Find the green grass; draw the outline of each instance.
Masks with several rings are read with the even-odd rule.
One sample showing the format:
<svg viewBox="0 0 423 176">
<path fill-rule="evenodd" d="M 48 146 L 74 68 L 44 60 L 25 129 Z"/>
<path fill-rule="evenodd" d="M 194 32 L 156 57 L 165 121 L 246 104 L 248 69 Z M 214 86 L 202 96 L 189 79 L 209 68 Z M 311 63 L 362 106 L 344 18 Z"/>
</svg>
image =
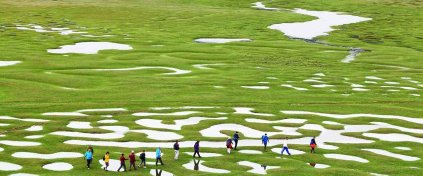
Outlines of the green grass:
<svg viewBox="0 0 423 176">
<path fill-rule="evenodd" d="M 262 131 L 277 131 L 269 125 L 247 123 L 244 119 L 253 116 L 232 114 L 232 107 L 253 107 L 257 112 L 277 114 L 265 119 L 300 118 L 308 119 L 306 123 L 319 124 L 325 120 L 348 124 L 363 125 L 378 121 L 409 128 L 422 129 L 421 125 L 398 120 L 365 118 L 339 119 L 311 116 L 283 115 L 280 110 L 299 110 L 341 114 L 358 113 L 389 114 L 423 118 L 423 98 L 411 96 L 412 93 L 422 94 L 422 88 L 412 91 L 388 92 L 388 88 L 381 88 L 382 81 L 377 85 L 365 84 L 372 91 L 355 93 L 343 78 L 349 78 L 348 82 L 363 84 L 366 76 L 378 76 L 390 81 L 400 82 L 401 86 L 418 87 L 400 77 L 411 77 L 417 81 L 423 82 L 422 38 L 423 14 L 421 1 L 409 0 L 310 0 L 292 1 L 284 0 L 264 1 L 267 6 L 287 9 L 300 8 L 311 10 L 338 11 L 373 19 L 365 22 L 340 26 L 328 36 L 317 37 L 322 41 L 336 45 L 358 47 L 371 51 L 363 53 L 352 63 L 346 64 L 339 62 L 349 53 L 345 48 L 312 44 L 299 40 L 291 40 L 278 31 L 267 29 L 270 24 L 307 21 L 315 19 L 309 16 L 295 14 L 288 11 L 261 11 L 250 8 L 252 1 L 208 0 L 105 0 L 100 2 L 92 0 L 0 0 L 0 60 L 21 60 L 21 64 L 0 68 L 0 116 L 50 119 L 49 123 L 36 123 L 7 120 L 0 121 L 12 125 L 0 128 L 0 132 L 7 135 L 0 140 L 24 140 L 25 135 L 46 134 L 56 131 L 108 132 L 100 129 L 84 130 L 73 130 L 66 127 L 69 121 L 90 121 L 92 126 L 102 126 L 95 121 L 102 120 L 101 113 L 89 113 L 90 117 L 50 117 L 40 115 L 45 112 L 69 112 L 81 109 L 123 107 L 130 111 L 122 113 L 112 113 L 119 122 L 112 125 L 127 126 L 131 129 L 147 129 L 134 123 L 139 117 L 131 116 L 133 112 L 149 111 L 149 107 L 164 106 L 174 107 L 185 106 L 220 106 L 219 112 L 227 112 L 228 121 L 203 121 L 197 125 L 184 127 L 176 133 L 184 136 L 183 140 L 200 140 L 221 141 L 225 138 L 203 138 L 199 131 L 213 125 L 224 123 L 237 123 Z M 359 150 L 363 148 L 381 148 L 392 152 L 423 158 L 422 144 L 409 142 L 399 143 L 380 141 L 354 133 L 346 135 L 377 141 L 370 144 L 347 145 L 333 143 L 340 148 L 334 151 L 319 149 L 317 154 L 306 154 L 277 159 L 278 154 L 268 151 L 261 155 L 249 155 L 238 153 L 228 156 L 225 149 L 204 148 L 202 151 L 220 153 L 225 156 L 214 158 L 203 158 L 206 166 L 230 170 L 232 175 L 254 175 L 247 172 L 250 168 L 237 165 L 236 162 L 246 160 L 282 168 L 268 171 L 268 175 L 367 175 L 371 172 L 392 175 L 423 175 L 422 167 L 423 161 L 407 162 Z M 105 173 L 97 161 L 106 151 L 127 153 L 132 149 L 112 147 L 95 147 L 94 169 L 87 171 L 83 159 L 59 159 L 55 160 L 19 159 L 10 156 L 15 152 L 27 151 L 39 153 L 52 153 L 62 151 L 83 152 L 87 147 L 67 145 L 62 142 L 74 138 L 48 135 L 44 138 L 33 140 L 43 144 L 35 147 L 17 147 L 1 145 L 0 160 L 23 165 L 23 170 L 8 172 L 0 171 L 0 176 L 15 173 L 31 173 L 41 175 L 117 175 L 113 172 Z M 135 49 L 128 51 L 106 50 L 94 55 L 71 54 L 67 57 L 57 54 L 49 54 L 45 50 L 84 41 L 107 41 L 131 45 Z M 47 27 L 67 27 L 95 35 L 114 35 L 107 38 L 89 38 L 78 35 L 60 35 L 56 33 L 41 33 L 13 29 L 18 24 L 34 23 Z M 183 153 L 192 149 L 182 148 L 179 161 L 173 161 L 173 150 L 164 149 L 164 161 L 166 165 L 157 167 L 177 175 L 218 175 L 187 170 L 181 166 L 190 161 L 191 157 Z M 118 72 L 97 72 L 81 69 L 102 68 L 124 68 L 138 66 L 164 66 L 193 71 L 189 74 L 173 76 L 160 75 L 167 70 L 145 70 Z M 202 37 L 251 38 L 254 42 L 219 44 L 199 44 L 192 41 Z M 314 88 L 302 81 L 319 72 L 327 74 L 322 80 L 335 86 L 336 92 L 331 92 L 329 88 Z M 367 164 L 324 158 L 324 153 L 336 153 L 354 155 L 368 159 Z M 61 161 L 71 163 L 75 168 L 68 172 L 55 172 L 42 169 L 44 164 Z M 143 134 L 129 133 L 125 137 L 114 141 L 136 141 L 155 142 Z M 262 81 L 269 81 L 270 90 L 242 89 L 242 85 L 254 85 Z M 192 64 L 225 63 L 212 70 L 195 69 Z M 173 123 L 172 119 L 182 119 L 196 115 L 180 117 L 155 116 L 150 118 L 163 119 L 165 123 Z M 22 130 L 36 124 L 44 125 L 44 130 L 39 132 L 29 132 Z M 326 169 L 315 169 L 307 165 L 309 161 L 332 166 Z M 199 116 L 218 117 L 217 110 L 202 110 Z M 319 131 L 299 130 L 304 138 L 319 135 Z M 303 92 L 279 86 L 287 84 L 310 89 Z M 145 175 L 149 173 L 149 169 L 119 175 Z M 383 133 L 396 133 L 401 131 L 390 129 L 380 129 L 372 132 Z M 406 71 L 379 65 L 391 65 L 411 68 Z M 308 146 L 290 145 L 293 149 L 308 151 Z M 413 151 L 401 151 L 393 148 L 397 146 L 411 147 Z M 321 125 L 328 129 L 341 130 L 341 126 Z M 275 124 L 279 126 L 299 127 L 299 124 Z M 243 149 L 263 149 L 260 147 L 239 147 Z M 79 90 L 65 90 L 60 87 L 71 87 Z M 422 134 L 404 133 L 421 138 Z M 265 77 L 277 77 L 279 80 L 270 80 Z M 225 86 L 218 90 L 212 86 Z M 272 139 L 285 137 L 280 134 Z M 151 45 L 165 45 L 162 47 L 155 47 Z M 234 131 L 224 131 L 226 135 Z M 112 154 L 112 158 L 117 159 L 117 155 Z M 408 167 L 421 167 L 414 170 Z M 285 81 L 297 81 L 292 84 Z"/>
</svg>

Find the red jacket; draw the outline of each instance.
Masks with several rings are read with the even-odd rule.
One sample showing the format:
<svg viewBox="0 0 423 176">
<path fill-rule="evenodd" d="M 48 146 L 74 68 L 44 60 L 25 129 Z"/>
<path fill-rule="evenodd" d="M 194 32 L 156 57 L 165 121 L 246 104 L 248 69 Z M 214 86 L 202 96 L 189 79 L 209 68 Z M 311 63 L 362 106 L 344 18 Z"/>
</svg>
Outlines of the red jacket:
<svg viewBox="0 0 423 176">
<path fill-rule="evenodd" d="M 120 157 L 120 162 L 123 163 L 125 163 L 125 160 L 128 160 L 123 156 Z"/>
<path fill-rule="evenodd" d="M 129 155 L 129 159 L 131 163 L 135 162 L 135 153 L 134 155 L 133 153 Z"/>
</svg>

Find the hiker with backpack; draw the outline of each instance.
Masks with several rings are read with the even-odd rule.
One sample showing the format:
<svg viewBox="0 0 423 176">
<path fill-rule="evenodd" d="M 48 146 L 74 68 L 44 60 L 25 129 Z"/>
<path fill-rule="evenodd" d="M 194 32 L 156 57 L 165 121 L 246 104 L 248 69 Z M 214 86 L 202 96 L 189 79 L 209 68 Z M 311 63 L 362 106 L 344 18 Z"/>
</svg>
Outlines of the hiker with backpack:
<svg viewBox="0 0 423 176">
<path fill-rule="evenodd" d="M 90 166 L 92 162 L 93 157 L 93 153 L 92 153 L 91 149 L 89 149 L 85 152 L 84 157 L 85 158 L 87 163 L 86 165 L 89 170 L 90 168 Z"/>
<path fill-rule="evenodd" d="M 232 144 L 233 143 L 231 138 L 229 136 L 228 139 L 226 141 L 226 145 L 228 154 L 232 153 L 231 152 L 232 147 L 233 149 Z"/>
<path fill-rule="evenodd" d="M 162 161 L 162 157 L 161 154 L 162 156 L 161 149 L 159 146 L 156 150 L 156 167 L 158 165 L 158 161 L 160 161 L 161 165 L 164 165 Z"/>
<path fill-rule="evenodd" d="M 141 168 L 144 163 L 144 168 L 146 168 L 146 157 L 145 150 L 143 150 L 139 157 L 141 162 L 140 161 L 139 168 L 140 166 Z"/>
<path fill-rule="evenodd" d="M 238 132 L 237 130 L 233 136 L 233 140 L 235 144 L 234 149 L 235 150 L 237 150 L 238 141 L 240 137 L 239 136 Z"/>
<path fill-rule="evenodd" d="M 310 153 L 315 153 L 315 148 L 317 145 L 315 138 L 315 136 L 311 139 L 310 144 L 311 149 Z"/>
<path fill-rule="evenodd" d="M 103 160 L 105 163 L 105 167 L 103 168 L 105 171 L 109 171 L 107 169 L 109 165 L 110 157 L 108 150 L 104 156 L 103 155 Z"/>
</svg>

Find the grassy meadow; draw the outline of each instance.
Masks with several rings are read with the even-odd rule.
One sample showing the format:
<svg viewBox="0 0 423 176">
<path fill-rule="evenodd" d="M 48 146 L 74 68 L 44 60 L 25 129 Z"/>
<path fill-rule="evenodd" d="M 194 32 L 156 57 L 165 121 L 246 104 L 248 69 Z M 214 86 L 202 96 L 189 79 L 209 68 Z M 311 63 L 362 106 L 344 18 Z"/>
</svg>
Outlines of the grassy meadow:
<svg viewBox="0 0 423 176">
<path fill-rule="evenodd" d="M 11 155 L 16 152 L 52 153 L 59 152 L 85 152 L 86 146 L 64 144 L 68 140 L 76 139 L 80 140 L 157 142 L 144 134 L 128 132 L 123 138 L 106 140 L 57 136 L 48 134 L 57 131 L 74 131 L 90 133 L 105 133 L 109 131 L 97 128 L 80 130 L 66 127 L 70 121 L 91 122 L 92 127 L 107 126 L 96 121 L 107 119 L 119 120 L 112 126 L 126 126 L 132 130 L 149 128 L 138 125 L 135 121 L 142 118 L 159 119 L 171 124 L 174 120 L 197 116 L 206 117 L 228 117 L 227 120 L 201 121 L 198 125 L 184 126 L 181 131 L 172 131 L 185 137 L 179 141 L 223 141 L 227 139 L 204 137 L 198 132 L 211 126 L 226 123 L 240 124 L 261 131 L 276 131 L 272 126 L 300 127 L 304 124 L 258 124 L 245 122 L 245 118 L 256 118 L 270 120 L 297 118 L 306 119 L 306 124 L 319 124 L 327 129 L 342 130 L 342 126 L 323 124 L 322 121 L 333 121 L 350 125 L 367 125 L 373 122 L 383 122 L 402 127 L 423 130 L 422 124 L 393 119 L 378 119 L 366 117 L 339 119 L 310 115 L 289 115 L 279 112 L 283 110 L 308 111 L 335 114 L 379 114 L 423 118 L 423 39 L 423 2 L 412 0 L 304 0 L 294 1 L 284 0 L 262 1 L 266 6 L 283 9 L 278 11 L 268 11 L 251 8 L 251 0 L 101 0 L 0 0 L 0 61 L 23 61 L 16 65 L 0 67 L 0 116 L 44 119 L 51 120 L 45 123 L 10 120 L 0 120 L 9 126 L 0 126 L 0 141 L 7 140 L 41 142 L 39 146 L 12 146 L 1 144 L 0 161 L 18 164 L 24 167 L 17 171 L 0 171 L 0 175 L 23 173 L 43 175 L 148 175 L 155 166 L 125 173 L 107 172 L 103 171 L 98 161 L 109 150 L 113 159 L 118 159 L 116 152 L 130 153 L 132 148 L 94 146 L 95 154 L 92 169 L 88 171 L 82 158 L 48 160 L 15 158 Z M 348 133 L 343 135 L 376 141 L 368 144 L 330 144 L 339 147 L 336 151 L 317 148 L 317 154 L 309 154 L 309 146 L 290 144 L 290 148 L 307 152 L 302 155 L 284 156 L 280 160 L 279 155 L 269 150 L 260 155 L 250 155 L 235 152 L 228 156 L 224 148 L 202 148 L 202 152 L 222 153 L 220 157 L 201 158 L 204 166 L 232 171 L 228 175 L 258 175 L 246 171 L 252 168 L 238 165 L 238 161 L 248 161 L 281 168 L 267 171 L 268 175 L 327 175 L 358 176 L 373 173 L 404 176 L 423 175 L 423 160 L 405 161 L 360 150 L 364 148 L 383 149 L 394 153 L 423 158 L 422 142 L 390 142 L 364 136 L 360 133 Z M 296 14 L 287 9 L 301 8 L 309 10 L 343 12 L 373 20 L 340 26 L 328 36 L 321 36 L 315 39 L 335 46 L 321 45 L 291 39 L 279 31 L 266 28 L 272 24 L 311 21 L 315 17 Z M 79 42 L 111 42 L 130 45 L 132 50 L 103 50 L 96 54 L 53 54 L 46 51 L 64 45 L 71 45 Z M 192 148 L 181 148 L 180 160 L 173 162 L 173 149 L 164 148 L 164 166 L 157 167 L 178 176 L 187 175 L 222 175 L 185 169 L 182 165 L 191 161 L 192 157 L 182 152 L 192 152 Z M 201 113 L 187 116 L 166 116 L 136 117 L 131 114 L 138 112 L 155 112 L 150 107 L 179 107 L 184 106 L 216 106 L 220 109 L 200 109 Z M 85 37 L 80 34 L 61 35 L 54 32 L 43 33 L 26 30 L 17 30 L 16 25 L 36 24 L 47 28 L 64 27 L 98 36 L 112 35 L 108 37 Z M 48 112 L 71 112 L 83 109 L 98 109 L 102 108 L 127 108 L 127 112 L 88 112 L 86 117 L 60 116 L 46 116 L 41 114 Z M 140 66 L 161 66 L 193 71 L 187 74 L 175 75 L 163 75 L 172 71 L 162 69 L 151 69 L 127 71 L 94 71 L 89 69 L 126 68 Z M 220 44 L 194 43 L 197 38 L 250 38 L 252 42 L 235 42 Z M 330 159 L 322 156 L 329 153 L 352 155 L 367 159 L 368 163 Z M 45 170 L 41 166 L 55 162 L 65 162 L 74 165 L 72 170 L 60 172 Z M 349 54 L 347 48 L 337 46 L 358 47 L 369 51 L 361 53 L 352 63 L 341 63 L 342 59 Z M 272 113 L 274 117 L 264 117 L 234 113 L 233 107 L 253 107 L 257 113 Z M 325 73 L 321 80 L 333 87 L 318 88 L 303 80 L 312 78 L 317 73 Z M 423 133 L 411 133 L 389 128 L 372 130 L 371 133 L 400 133 L 423 139 Z M 320 131 L 301 129 L 302 136 L 289 136 L 293 138 L 319 136 Z M 375 84 L 365 84 L 366 76 L 374 76 L 384 78 Z M 353 91 L 350 83 L 365 85 L 368 91 Z M 322 163 L 331 166 L 325 169 L 317 169 L 310 166 L 309 162 Z M 193 64 L 217 64 L 223 65 L 207 66 L 214 69 L 197 69 Z M 34 125 L 42 125 L 45 129 L 36 132 L 24 131 Z M 303 92 L 280 85 L 288 84 L 309 89 Z M 247 89 L 240 86 L 269 86 L 267 90 Z M 239 146 L 239 149 L 262 150 L 261 146 L 253 147 Z M 46 135 L 39 139 L 24 139 L 30 135 Z M 410 147 L 411 151 L 396 150 L 397 146 Z M 277 135 L 270 139 L 283 139 L 285 135 Z M 163 110 L 158 112 L 174 112 L 180 110 Z M 151 151 L 156 148 L 135 148 Z M 396 81 L 399 85 L 383 84 Z M 231 136 L 234 131 L 222 131 Z M 400 87 L 411 87 L 417 90 L 409 90 Z M 113 118 L 105 118 L 100 115 L 109 115 Z M 224 112 L 228 114 L 220 115 L 215 112 Z M 413 83 L 403 77 L 412 78 Z"/>
</svg>

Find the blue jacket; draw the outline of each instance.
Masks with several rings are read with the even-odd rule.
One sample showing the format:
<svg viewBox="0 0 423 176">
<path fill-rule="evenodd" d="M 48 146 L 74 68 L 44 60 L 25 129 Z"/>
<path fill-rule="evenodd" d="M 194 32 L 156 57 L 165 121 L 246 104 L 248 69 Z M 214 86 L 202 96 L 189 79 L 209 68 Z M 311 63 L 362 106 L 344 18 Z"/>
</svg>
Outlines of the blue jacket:
<svg viewBox="0 0 423 176">
<path fill-rule="evenodd" d="M 239 138 L 239 136 L 236 132 L 233 137 L 234 140 L 238 140 Z"/>
<path fill-rule="evenodd" d="M 269 140 L 269 137 L 267 135 L 263 135 L 262 138 L 262 142 L 267 144 Z"/>
<path fill-rule="evenodd" d="M 316 144 L 315 139 L 311 139 L 310 146 L 312 144 Z"/>
<path fill-rule="evenodd" d="M 156 158 L 161 158 L 161 151 L 158 147 L 156 150 Z"/>
<path fill-rule="evenodd" d="M 199 147 L 199 143 L 195 143 L 194 148 L 195 151 L 199 151 L 200 145 Z"/>
<path fill-rule="evenodd" d="M 93 157 L 93 156 L 92 152 L 88 151 L 86 151 L 86 153 L 84 155 L 87 160 L 91 160 Z"/>
</svg>

